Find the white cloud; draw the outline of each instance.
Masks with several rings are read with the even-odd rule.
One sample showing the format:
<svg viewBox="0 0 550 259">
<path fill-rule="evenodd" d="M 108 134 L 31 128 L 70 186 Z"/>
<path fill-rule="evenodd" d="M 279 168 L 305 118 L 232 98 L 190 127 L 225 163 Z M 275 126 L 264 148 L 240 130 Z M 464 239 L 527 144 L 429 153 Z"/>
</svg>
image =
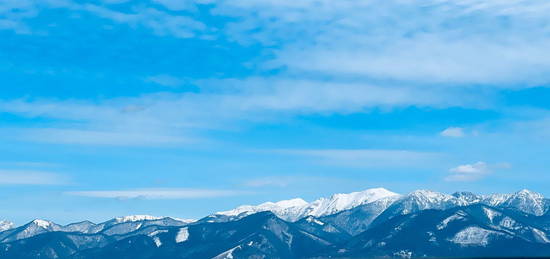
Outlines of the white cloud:
<svg viewBox="0 0 550 259">
<path fill-rule="evenodd" d="M 547 15 L 550 5 L 542 1 L 521 0 L 515 1 L 442 1 L 438 0 L 424 1 L 407 1 L 393 0 L 381 2 L 375 1 L 220 1 L 216 9 L 221 14 L 239 17 L 241 21 L 230 24 L 226 33 L 245 43 L 252 41 L 283 46 L 275 53 L 274 66 L 291 69 L 296 74 L 304 71 L 341 76 L 356 76 L 424 83 L 477 84 L 487 84 L 500 87 L 530 87 L 550 82 L 550 54 L 546 51 L 550 41 L 548 36 L 550 19 Z M 502 23 L 503 16 L 507 19 L 508 23 Z"/>
<path fill-rule="evenodd" d="M 502 87 L 530 87 L 550 82 L 550 54 L 546 51 L 549 45 L 550 19 L 547 14 L 550 9 L 550 4 L 543 1 L 524 0 L 508 1 L 485 1 L 477 0 L 455 1 L 440 0 L 414 1 L 390 0 L 385 2 L 344 0 L 338 1 L 316 1 L 312 0 L 294 1 L 253 1 L 247 0 L 195 1 L 157 0 L 139 5 L 127 0 L 127 12 L 118 11 L 108 5 L 80 4 L 71 1 L 53 0 L 46 1 L 8 0 L 0 8 L 0 14 L 8 17 L 0 22 L 0 27 L 24 32 L 29 29 L 21 22 L 26 18 L 36 16 L 42 9 L 55 8 L 67 8 L 73 11 L 85 11 L 115 22 L 135 27 L 142 26 L 161 36 L 168 35 L 182 38 L 228 36 L 240 42 L 277 45 L 272 65 L 288 69 L 295 74 L 303 71 L 341 76 L 351 75 L 370 78 L 388 79 L 418 83 L 483 84 Z M 166 12 L 157 8 L 159 4 L 171 10 L 195 10 L 197 6 L 205 3 L 213 5 L 210 15 L 237 18 L 226 24 L 209 24 L 209 20 L 200 20 L 182 12 Z M 508 22 L 501 22 L 504 17 Z"/>
<path fill-rule="evenodd" d="M 369 38 L 355 45 L 351 44 L 344 45 L 339 43 L 315 44 L 307 51 L 303 51 L 303 47 L 290 48 L 280 53 L 274 64 L 291 68 L 300 71 L 313 71 L 328 74 L 359 75 L 377 78 L 414 82 L 435 83 L 450 83 L 467 84 L 471 83 L 499 85 L 509 87 L 519 82 L 526 82 L 525 87 L 533 86 L 550 81 L 548 74 L 549 70 L 544 67 L 550 65 L 550 55 L 543 49 L 550 44 L 550 39 L 533 39 L 529 41 L 524 41 L 517 39 L 502 39 L 491 41 L 481 38 L 474 38 L 458 40 L 451 36 L 435 33 L 431 35 L 427 35 L 405 38 L 386 39 L 389 42 L 374 42 Z M 382 43 L 384 47 L 374 47 Z"/>
<path fill-rule="evenodd" d="M 54 173 L 41 171 L 15 170 L 0 170 L 0 185 L 62 185 L 67 184 L 71 181 L 65 176 Z"/>
<path fill-rule="evenodd" d="M 201 189 L 200 189 L 137 189 L 133 190 L 112 190 L 90 191 L 79 191 L 67 192 L 68 195 L 88 197 L 101 198 L 130 199 L 186 199 L 209 198 L 224 197 L 250 194 L 249 192 L 232 190 Z"/>
<path fill-rule="evenodd" d="M 473 181 L 478 180 L 484 177 L 492 172 L 490 166 L 484 162 L 478 162 L 473 164 L 467 164 L 458 166 L 449 170 L 450 174 L 444 179 L 447 181 Z"/>
<path fill-rule="evenodd" d="M 156 9 L 153 5 L 133 5 L 132 12 L 121 12 L 104 5 L 88 4 L 82 4 L 69 0 L 46 0 L 42 1 L 22 0 L 4 0 L 0 2 L 0 29 L 9 29 L 22 34 L 28 34 L 32 32 L 31 28 L 26 24 L 26 20 L 37 16 L 42 12 L 53 9 L 62 8 L 72 11 L 84 11 L 109 20 L 131 26 L 142 26 L 151 30 L 155 35 L 164 36 L 168 35 L 180 38 L 190 38 L 194 37 L 208 29 L 206 25 L 186 15 L 176 15 Z M 194 10 L 195 4 L 187 1 L 155 0 L 167 8 L 174 10 L 184 10 L 182 9 Z M 122 4 L 131 1 L 117 0 L 102 0 L 108 4 Z"/>
<path fill-rule="evenodd" d="M 182 15 L 175 15 L 164 12 L 151 7 L 143 8 L 136 8 L 134 12 L 130 13 L 126 13 L 113 10 L 106 7 L 90 4 L 77 7 L 80 9 L 85 10 L 103 18 L 111 20 L 115 22 L 127 24 L 131 26 L 140 25 L 152 30 L 156 35 L 163 36 L 172 36 L 180 38 L 191 38 L 197 36 L 197 33 L 202 32 L 208 29 L 206 25 L 188 16 Z"/>
<path fill-rule="evenodd" d="M 441 137 L 442 136 L 447 137 L 458 138 L 463 137 L 466 135 L 463 128 L 457 127 L 450 127 L 440 132 Z"/>
<path fill-rule="evenodd" d="M 0 111 L 33 118 L 41 118 L 56 119 L 58 123 L 55 128 L 34 128 L 18 131 L 16 135 L 33 141 L 84 144 L 144 146 L 174 144 L 185 144 L 201 140 L 197 133 L 199 129 L 232 128 L 244 122 L 253 122 L 269 120 L 275 121 L 302 114 L 316 114 L 362 112 L 369 108 L 380 107 L 432 106 L 439 107 L 476 105 L 456 98 L 454 93 L 420 87 L 419 89 L 395 86 L 387 87 L 352 82 L 344 83 L 324 82 L 313 80 L 298 80 L 270 78 L 249 78 L 241 80 L 213 80 L 196 82 L 201 88 L 201 93 L 166 94 L 152 94 L 129 98 L 116 98 L 93 102 L 89 101 L 27 100 L 0 101 Z M 425 92 L 421 96 L 416 92 Z"/>
<path fill-rule="evenodd" d="M 437 153 L 402 150 L 359 149 L 306 149 L 302 150 L 298 149 L 289 149 L 287 150 L 272 150 L 271 152 L 290 155 L 309 157 L 313 158 L 316 162 L 340 166 L 372 168 L 381 168 L 416 167 L 414 168 L 430 167 L 441 160 L 442 154 Z"/>
</svg>

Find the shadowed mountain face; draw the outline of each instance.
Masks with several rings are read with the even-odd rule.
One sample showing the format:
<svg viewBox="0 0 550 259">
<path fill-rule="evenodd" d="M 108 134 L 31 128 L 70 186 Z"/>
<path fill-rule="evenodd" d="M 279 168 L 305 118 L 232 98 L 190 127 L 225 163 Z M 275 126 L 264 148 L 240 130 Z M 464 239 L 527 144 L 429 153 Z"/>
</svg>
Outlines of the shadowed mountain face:
<svg viewBox="0 0 550 259">
<path fill-rule="evenodd" d="M 498 257 L 521 256 L 548 256 L 550 252 L 549 240 L 546 236 L 548 229 L 536 223 L 535 217 L 513 211 L 500 210 L 487 206 L 479 204 L 445 210 L 427 210 L 416 213 L 398 216 L 374 227 L 352 238 L 345 246 L 346 253 L 356 256 L 360 255 L 372 257 L 383 256 L 446 257 L 452 257 L 458 255 L 462 257 Z"/>
<path fill-rule="evenodd" d="M 239 216 L 230 215 L 233 219 L 225 218 L 219 222 L 214 221 L 218 216 L 210 216 L 198 221 L 187 221 L 168 218 L 137 216 L 115 219 L 99 224 L 84 222 L 62 226 L 48 221 L 36 220 L 17 228 L 11 228 L 0 233 L 0 258 L 189 258 L 368 258 L 379 257 L 400 258 L 433 257 L 506 257 L 550 256 L 550 216 L 548 212 L 546 199 L 534 193 L 523 191 L 511 195 L 481 196 L 469 193 L 457 193 L 449 195 L 426 191 L 417 191 L 408 195 L 383 197 L 363 203 L 346 200 L 345 204 L 356 204 L 341 210 L 335 210 L 336 206 L 329 207 L 336 213 L 317 212 L 321 216 L 314 216 L 290 206 L 291 210 L 285 209 L 285 216 L 291 216 L 293 209 L 304 216 L 295 220 L 281 220 L 279 207 L 275 213 L 253 208 Z M 301 208 L 310 208 L 312 205 L 300 203 Z"/>
</svg>

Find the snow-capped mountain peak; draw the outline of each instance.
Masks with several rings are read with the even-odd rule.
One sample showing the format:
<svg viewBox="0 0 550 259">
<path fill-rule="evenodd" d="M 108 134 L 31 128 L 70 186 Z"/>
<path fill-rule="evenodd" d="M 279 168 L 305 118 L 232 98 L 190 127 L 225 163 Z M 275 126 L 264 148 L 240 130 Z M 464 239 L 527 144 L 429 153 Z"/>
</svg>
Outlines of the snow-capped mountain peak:
<svg viewBox="0 0 550 259">
<path fill-rule="evenodd" d="M 443 193 L 433 191 L 429 190 L 419 189 L 421 190 L 416 190 L 410 193 L 409 192 L 409 196 L 416 197 L 424 199 L 433 200 L 439 200 L 443 199 L 444 200 L 448 200 L 454 198 L 452 197 L 454 196 Z"/>
<path fill-rule="evenodd" d="M 539 216 L 544 214 L 548 208 L 547 207 L 547 202 L 543 195 L 539 193 L 533 192 L 525 189 L 517 192 L 513 194 L 506 200 L 500 206 L 507 207 L 513 207 L 525 212 Z"/>
<path fill-rule="evenodd" d="M 275 205 L 284 208 L 289 208 L 301 206 L 304 206 L 308 204 L 306 201 L 300 198 L 294 198 L 296 199 L 284 200 L 276 202 L 275 201 Z"/>
<path fill-rule="evenodd" d="M 459 205 L 464 206 L 471 204 L 478 203 L 482 201 L 482 197 L 478 195 L 471 192 L 456 192 L 451 195 L 456 198 Z"/>
<path fill-rule="evenodd" d="M 321 198 L 310 203 L 298 198 L 297 199 L 285 200 L 277 202 L 268 202 L 255 206 L 247 205 L 241 206 L 233 210 L 215 213 L 215 215 L 220 215 L 234 217 L 240 217 L 263 211 L 270 211 L 281 218 L 290 221 L 296 221 L 307 216 L 312 216 L 319 217 L 333 214 L 385 198 L 398 196 L 399 195 L 383 188 L 374 188 L 358 192 L 354 192 L 346 194 L 335 194 L 328 198 Z"/>
<path fill-rule="evenodd" d="M 248 215 L 259 212 L 267 211 L 271 211 L 277 214 L 282 214 L 286 211 L 290 209 L 299 210 L 303 207 L 308 205 L 308 203 L 302 199 L 298 198 L 294 198 L 296 199 L 284 200 L 276 202 L 266 202 L 256 206 L 248 205 L 239 206 L 236 209 L 220 212 L 215 213 L 219 215 L 230 216 L 243 216 Z"/>
<path fill-rule="evenodd" d="M 456 199 L 454 196 L 442 193 L 426 190 L 416 190 L 407 195 L 406 198 L 415 200 L 416 204 L 418 205 L 420 209 L 426 209 L 431 208 L 438 207 L 446 203 L 456 203 Z"/>
<path fill-rule="evenodd" d="M 524 197 L 532 199 L 538 199 L 536 200 L 542 199 L 545 197 L 541 194 L 540 193 L 531 191 L 527 189 L 522 189 L 514 194 L 514 196 L 519 197 Z"/>
<path fill-rule="evenodd" d="M 0 220 L 0 232 L 11 229 L 14 227 L 14 223 L 10 222 L 11 221 Z"/>
<path fill-rule="evenodd" d="M 52 229 L 57 228 L 58 226 L 58 225 L 50 221 L 40 219 L 36 219 L 32 221 L 31 220 L 30 225 L 34 225 L 34 226 L 49 230 Z"/>
<path fill-rule="evenodd" d="M 322 198 L 315 201 L 311 203 L 307 209 L 307 215 L 319 217 L 320 216 L 324 216 L 336 213 L 340 211 L 347 210 L 358 206 L 376 201 L 380 199 L 389 197 L 398 196 L 398 194 L 387 190 L 383 188 L 373 188 L 375 189 L 370 189 L 359 192 L 354 192 L 347 194 L 335 194 L 328 198 Z"/>
</svg>

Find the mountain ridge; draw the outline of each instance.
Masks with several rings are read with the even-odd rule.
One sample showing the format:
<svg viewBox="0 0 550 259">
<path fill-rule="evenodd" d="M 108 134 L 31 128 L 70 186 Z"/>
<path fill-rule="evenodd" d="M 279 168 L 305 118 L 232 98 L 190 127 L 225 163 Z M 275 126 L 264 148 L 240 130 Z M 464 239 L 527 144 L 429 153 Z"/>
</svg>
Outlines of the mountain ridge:
<svg viewBox="0 0 550 259">
<path fill-rule="evenodd" d="M 310 202 L 296 199 L 265 203 L 255 206 L 246 205 L 227 212 L 213 214 L 198 220 L 184 220 L 175 218 L 138 215 L 119 217 L 97 224 L 89 221 L 60 225 L 50 221 L 37 219 L 18 227 L 13 227 L 0 232 L 0 257 L 5 258 L 133 258 L 291 258 L 333 258 L 386 257 L 393 258 L 467 256 L 478 255 L 491 256 L 509 255 L 520 256 L 550 256 L 550 225 L 549 200 L 540 194 L 525 189 L 509 194 L 478 195 L 470 192 L 458 192 L 448 194 L 426 190 L 417 190 L 404 195 L 397 194 L 380 188 L 345 194 L 337 194 Z"/>
</svg>

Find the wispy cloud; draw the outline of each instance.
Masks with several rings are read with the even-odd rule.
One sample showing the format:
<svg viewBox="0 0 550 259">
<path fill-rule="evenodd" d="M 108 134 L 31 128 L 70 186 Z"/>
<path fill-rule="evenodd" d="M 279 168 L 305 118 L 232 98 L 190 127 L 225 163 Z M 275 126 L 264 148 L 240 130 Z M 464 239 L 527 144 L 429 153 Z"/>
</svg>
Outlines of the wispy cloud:
<svg viewBox="0 0 550 259">
<path fill-rule="evenodd" d="M 338 83 L 313 80 L 304 80 L 273 78 L 250 78 L 239 80 L 232 79 L 199 81 L 201 93 L 150 94 L 131 98 L 115 98 L 98 101 L 50 100 L 24 100 L 0 101 L 0 111 L 32 118 L 45 118 L 57 120 L 57 127 L 28 129 L 17 134 L 32 141 L 80 144 L 116 145 L 146 145 L 185 144 L 198 139 L 197 129 L 231 128 L 240 123 L 270 120 L 274 121 L 298 115 L 359 112 L 372 107 L 405 107 L 410 105 L 443 107 L 452 106 L 470 106 L 470 102 L 454 98 L 451 92 L 442 92 L 437 89 L 411 88 L 395 86 L 386 87 L 355 82 Z M 420 95 L 415 93 L 423 91 L 430 92 Z M 163 82 L 170 84 L 175 82 Z"/>
<path fill-rule="evenodd" d="M 68 177 L 58 174 L 49 172 L 41 171 L 19 170 L 4 170 L 0 169 L 0 185 L 62 185 L 70 183 L 70 181 Z"/>
<path fill-rule="evenodd" d="M 168 35 L 180 38 L 190 38 L 195 37 L 197 33 L 207 29 L 206 25 L 188 16 L 180 15 L 174 15 L 151 7 L 143 8 L 134 8 L 136 12 L 130 13 L 126 13 L 113 10 L 99 5 L 88 4 L 79 7 L 82 9 L 104 18 L 109 19 L 115 22 L 131 25 L 140 25 L 152 30 L 156 34 L 160 36 L 164 36 Z M 176 7 L 176 4 L 171 4 L 170 7 Z M 164 1 L 168 5 L 168 1 Z"/>
<path fill-rule="evenodd" d="M 172 36 L 180 38 L 190 38 L 194 37 L 208 29 L 206 25 L 201 22 L 194 19 L 187 15 L 178 14 L 178 15 L 156 9 L 160 6 L 155 6 L 150 3 L 147 5 L 134 5 L 130 12 L 122 12 L 101 4 L 83 4 L 70 0 L 53 0 L 43 1 L 21 0 L 8 0 L 0 3 L 0 14 L 6 18 L 0 18 L 0 29 L 9 29 L 21 34 L 28 34 L 33 32 L 26 24 L 26 20 L 37 16 L 42 12 L 48 10 L 61 8 L 76 12 L 86 12 L 111 21 L 135 27 L 141 26 L 150 30 L 155 34 L 161 36 Z M 155 0 L 160 4 L 165 7 L 172 10 L 195 10 L 195 4 L 185 1 Z M 112 1 L 104 1 L 111 4 L 118 3 L 125 3 L 129 1 L 110 0 Z"/>
<path fill-rule="evenodd" d="M 133 190 L 111 190 L 89 191 L 80 191 L 66 192 L 67 195 L 80 196 L 86 197 L 101 198 L 130 199 L 188 199 L 209 198 L 224 197 L 251 194 L 249 192 L 234 190 L 201 189 L 135 189 Z"/>
<path fill-rule="evenodd" d="M 294 182 L 293 180 L 288 178 L 282 177 L 262 177 L 264 178 L 259 178 L 248 180 L 244 182 L 244 185 L 250 187 L 285 187 Z"/>
<path fill-rule="evenodd" d="M 137 4 L 132 1 L 122 1 L 127 7 L 124 12 L 108 5 L 96 4 L 79 4 L 75 1 L 65 0 L 45 1 L 4 1 L 0 11 L 6 18 L 0 20 L 0 28 L 9 29 L 24 33 L 30 31 L 23 21 L 38 15 L 42 9 L 65 8 L 79 12 L 86 12 L 113 22 L 137 28 L 145 28 L 160 36 L 210 39 L 217 36 L 230 38 L 244 44 L 257 43 L 269 46 L 275 45 L 280 46 L 270 54 L 273 58 L 268 66 L 275 66 L 295 73 L 304 71 L 335 76 L 353 76 L 404 81 L 411 83 L 458 84 L 483 84 L 493 87 L 526 87 L 535 86 L 549 82 L 550 57 L 546 50 L 550 40 L 547 36 L 550 29 L 547 25 L 550 20 L 547 15 L 550 5 L 542 1 L 521 0 L 515 1 L 449 1 L 445 0 L 411 1 L 390 0 L 383 2 L 342 0 L 338 1 L 252 1 L 248 0 L 230 1 L 192 1 L 158 0 Z M 191 15 L 199 5 L 209 4 L 208 14 L 230 18 L 238 17 L 223 25 Z M 402 13 L 407 13 L 410 19 L 403 19 Z M 503 17 L 507 19 L 507 23 L 500 22 Z M 334 41 L 335 37 L 346 40 Z"/>
<path fill-rule="evenodd" d="M 147 134 L 143 132 L 133 133 L 135 132 L 86 130 L 68 129 L 51 128 L 49 129 L 35 129 L 21 130 L 17 133 L 22 140 L 27 141 L 47 143 L 58 144 L 96 145 L 111 146 L 175 146 L 188 144 L 198 141 L 195 139 L 189 139 L 184 137 L 178 136 Z"/>
<path fill-rule="evenodd" d="M 273 150 L 272 152 L 283 154 L 307 157 L 313 158 L 316 162 L 341 166 L 357 167 L 376 168 L 416 167 L 429 167 L 436 163 L 442 158 L 443 154 L 432 152 L 424 152 L 404 150 L 361 149 L 306 149 L 302 150 L 292 149 L 287 150 Z"/>
<path fill-rule="evenodd" d="M 23 168 L 53 168 L 62 167 L 62 165 L 61 164 L 46 162 L 25 161 L 2 161 L 4 162 L 0 162 L 0 165 L 10 166 L 14 167 Z"/>
<path fill-rule="evenodd" d="M 466 135 L 463 128 L 457 127 L 450 127 L 440 132 L 441 137 L 442 136 L 445 137 L 460 138 L 465 136 Z"/>
<path fill-rule="evenodd" d="M 227 15 L 239 16 L 242 22 L 231 24 L 226 32 L 241 41 L 257 41 L 267 44 L 281 44 L 282 48 L 275 53 L 274 66 L 281 67 L 297 72 L 303 71 L 341 76 L 361 76 L 371 78 L 390 79 L 409 82 L 467 84 L 475 83 L 501 87 L 523 83 L 521 87 L 535 86 L 550 80 L 548 75 L 549 55 L 546 50 L 550 40 L 547 36 L 550 27 L 540 25 L 547 24 L 550 19 L 545 15 L 550 7 L 546 2 L 525 0 L 513 1 L 406 1 L 390 0 L 383 3 L 370 1 L 302 1 L 298 3 L 290 1 L 246 1 L 221 1 L 216 8 L 217 12 Z M 411 19 L 403 19 L 402 13 L 406 13 Z M 500 22 L 503 16 L 510 22 L 504 23 Z M 346 41 L 333 41 L 336 37 Z M 252 32 L 252 28 L 263 28 Z"/>
</svg>

